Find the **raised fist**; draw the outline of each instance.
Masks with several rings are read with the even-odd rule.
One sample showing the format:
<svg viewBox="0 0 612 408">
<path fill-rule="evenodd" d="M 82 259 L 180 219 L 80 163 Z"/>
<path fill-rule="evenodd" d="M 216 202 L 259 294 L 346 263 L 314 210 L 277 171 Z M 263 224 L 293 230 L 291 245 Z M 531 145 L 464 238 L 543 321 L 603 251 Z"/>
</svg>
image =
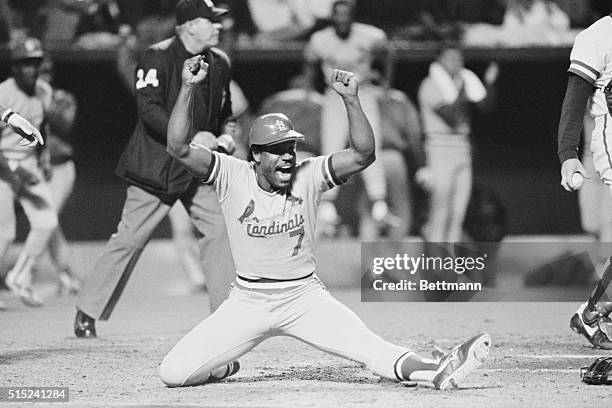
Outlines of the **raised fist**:
<svg viewBox="0 0 612 408">
<path fill-rule="evenodd" d="M 193 85 L 199 83 L 205 79 L 208 73 L 209 64 L 205 62 L 204 57 L 200 55 L 196 55 L 184 61 L 181 77 L 182 76 L 182 83 L 188 85 Z"/>
<path fill-rule="evenodd" d="M 331 84 L 333 89 L 341 96 L 356 96 L 358 87 L 358 81 L 355 76 L 352 72 L 334 69 L 331 78 Z"/>
<path fill-rule="evenodd" d="M 225 133 L 225 134 L 220 135 L 217 140 L 218 147 L 218 151 L 231 155 L 233 154 L 236 148 L 236 144 L 234 138 L 229 134 Z"/>
</svg>

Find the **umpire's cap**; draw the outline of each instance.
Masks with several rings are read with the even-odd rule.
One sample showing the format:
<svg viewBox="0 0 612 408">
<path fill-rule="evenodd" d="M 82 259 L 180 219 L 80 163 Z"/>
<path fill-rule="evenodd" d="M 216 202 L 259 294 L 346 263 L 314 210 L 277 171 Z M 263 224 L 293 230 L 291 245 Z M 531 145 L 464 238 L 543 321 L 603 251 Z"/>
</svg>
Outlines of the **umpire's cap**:
<svg viewBox="0 0 612 408">
<path fill-rule="evenodd" d="M 44 54 L 43 49 L 41 43 L 38 39 L 30 37 L 24 37 L 16 40 L 10 44 L 10 54 L 11 62 L 14 63 L 25 60 L 32 59 L 42 60 L 44 58 Z"/>
<path fill-rule="evenodd" d="M 294 130 L 294 126 L 291 120 L 285 115 L 281 113 L 269 113 L 256 118 L 251 127 L 249 138 L 249 148 L 254 145 L 261 146 L 269 146 L 288 141 L 304 140 L 304 136 L 300 133 Z"/>
<path fill-rule="evenodd" d="M 228 13 L 227 9 L 216 7 L 211 0 L 180 0 L 176 7 L 175 13 L 177 25 L 181 25 L 188 21 L 201 17 L 210 20 L 214 22 L 219 21 L 221 17 Z"/>
</svg>

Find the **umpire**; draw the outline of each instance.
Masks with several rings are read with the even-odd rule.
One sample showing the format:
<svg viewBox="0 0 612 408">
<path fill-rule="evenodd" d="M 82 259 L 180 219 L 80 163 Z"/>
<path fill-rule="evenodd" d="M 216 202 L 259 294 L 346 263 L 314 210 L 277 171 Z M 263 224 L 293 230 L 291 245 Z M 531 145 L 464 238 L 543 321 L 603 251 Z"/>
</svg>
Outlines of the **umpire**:
<svg viewBox="0 0 612 408">
<path fill-rule="evenodd" d="M 215 47 L 219 40 L 220 20 L 227 10 L 215 7 L 211 0 L 181 0 L 176 7 L 176 35 L 149 47 L 145 52 L 135 72 L 135 81 L 138 118 L 136 128 L 119 161 L 116 173 L 128 183 L 127 194 L 117 232 L 111 236 L 101 256 L 88 276 L 78 301 L 74 329 L 76 337 L 96 337 L 95 319 L 108 320 L 143 249 L 157 227 L 177 200 L 182 200 L 198 232 L 200 255 L 206 272 L 211 309 L 216 309 L 226 297 L 234 274 L 234 267 L 223 216 L 213 188 L 202 184 L 177 162 L 166 153 L 166 135 L 169 117 L 181 86 L 181 72 L 184 60 L 200 53 L 209 65 L 209 77 L 195 91 L 195 102 L 192 109 L 193 132 L 214 140 L 225 120 L 231 116 L 230 75 L 230 63 L 227 55 Z"/>
</svg>

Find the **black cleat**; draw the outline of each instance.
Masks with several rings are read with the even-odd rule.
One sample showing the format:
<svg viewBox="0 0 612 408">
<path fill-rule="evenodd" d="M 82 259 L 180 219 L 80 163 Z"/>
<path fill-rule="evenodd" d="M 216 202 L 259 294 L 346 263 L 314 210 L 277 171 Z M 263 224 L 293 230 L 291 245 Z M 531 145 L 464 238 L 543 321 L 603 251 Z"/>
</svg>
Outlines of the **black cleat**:
<svg viewBox="0 0 612 408">
<path fill-rule="evenodd" d="M 74 325 L 74 332 L 76 337 L 83 338 L 96 338 L 95 319 L 78 309 L 77 310 Z"/>
</svg>

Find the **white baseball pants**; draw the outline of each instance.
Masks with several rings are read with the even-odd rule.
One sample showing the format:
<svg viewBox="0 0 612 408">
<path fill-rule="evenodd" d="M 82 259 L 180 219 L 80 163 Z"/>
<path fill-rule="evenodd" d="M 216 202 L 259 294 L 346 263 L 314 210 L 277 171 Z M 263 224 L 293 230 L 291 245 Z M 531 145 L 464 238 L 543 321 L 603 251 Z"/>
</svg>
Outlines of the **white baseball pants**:
<svg viewBox="0 0 612 408">
<path fill-rule="evenodd" d="M 159 371 L 161 380 L 169 386 L 189 386 L 204 383 L 209 377 L 211 371 L 239 358 L 264 340 L 273 336 L 288 336 L 293 337 L 326 352 L 361 363 L 376 374 L 389 379 L 397 379 L 394 373 L 394 363 L 409 350 L 387 342 L 369 330 L 357 315 L 330 295 L 317 278 L 313 278 L 299 286 L 285 289 L 250 289 L 234 283 L 228 299 L 213 313 L 181 339 L 163 359 Z"/>
<path fill-rule="evenodd" d="M 471 193 L 473 176 L 472 171 L 471 148 L 468 142 L 461 142 L 455 141 L 451 138 L 460 139 L 460 135 L 450 135 L 449 140 L 453 141 L 448 143 L 438 140 L 433 142 L 429 141 L 425 144 L 428 164 L 433 172 L 433 189 L 431 196 L 428 220 L 423 230 L 423 234 L 429 242 L 457 242 L 462 240 L 463 232 L 463 224 Z"/>
</svg>

